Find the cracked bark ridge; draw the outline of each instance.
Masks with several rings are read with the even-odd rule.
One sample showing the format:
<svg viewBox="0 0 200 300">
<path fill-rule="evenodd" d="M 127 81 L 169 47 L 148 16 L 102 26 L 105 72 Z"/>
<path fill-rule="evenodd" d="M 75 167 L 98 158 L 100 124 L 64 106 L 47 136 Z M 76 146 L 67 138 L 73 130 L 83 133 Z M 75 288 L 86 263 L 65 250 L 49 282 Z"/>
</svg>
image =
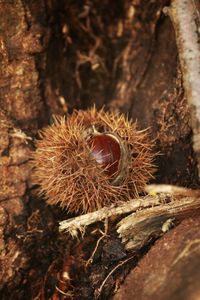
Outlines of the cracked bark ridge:
<svg viewBox="0 0 200 300">
<path fill-rule="evenodd" d="M 8 119 L 3 111 L 0 111 L 0 134 L 1 138 L 0 149 L 0 163 L 1 175 L 0 182 L 1 186 L 0 197 L 0 201 L 21 197 L 25 194 L 26 186 L 26 181 L 29 176 L 29 167 L 26 165 L 30 155 L 30 147 L 28 144 L 28 137 L 18 128 L 14 126 L 10 119 Z"/>
<path fill-rule="evenodd" d="M 189 299 L 199 299 L 200 295 L 199 279 L 200 275 L 199 263 L 200 259 L 200 234 L 199 230 L 200 222 L 200 217 L 186 219 L 178 226 L 170 231 L 153 246 L 140 262 L 137 267 L 132 270 L 125 280 L 119 291 L 114 295 L 113 300 L 129 300 L 136 299 L 147 300 L 151 299 L 160 300 L 166 300 L 170 299 L 174 300 Z"/>
<path fill-rule="evenodd" d="M 7 110 L 7 113 L 20 124 L 25 128 L 29 127 L 29 128 L 37 125 L 36 119 L 40 116 L 43 108 L 41 100 L 41 92 L 39 86 L 39 79 L 36 60 L 40 57 L 36 56 L 45 48 L 41 41 L 43 40 L 44 30 L 42 26 L 31 18 L 31 14 L 28 7 L 24 5 L 22 1 L 18 0 L 9 2 L 5 1 L 0 1 L 0 17 L 1 21 L 0 38 L 0 91 L 0 107 Z"/>
<path fill-rule="evenodd" d="M 17 243 L 15 235 L 8 238 L 8 233 L 12 231 L 18 233 L 23 225 L 17 224 L 16 219 L 19 216 L 25 213 L 23 198 L 25 195 L 29 173 L 29 168 L 27 164 L 30 153 L 30 148 L 28 144 L 27 137 L 18 129 L 14 125 L 10 119 L 5 114 L 1 109 L 0 114 L 0 172 L 1 176 L 0 181 L 0 247 L 0 264 L 1 268 L 0 277 L 0 290 L 4 287 L 5 283 L 8 284 L 9 282 L 15 285 L 20 279 L 19 268 L 24 268 L 26 257 L 19 247 Z"/>
<path fill-rule="evenodd" d="M 52 216 L 47 207 L 40 207 L 35 198 L 33 202 L 27 192 L 27 188 L 29 184 L 30 169 L 29 162 L 31 147 L 30 142 L 31 138 L 18 128 L 12 120 L 8 118 L 4 111 L 0 110 L 0 183 L 0 279 L 0 296 L 2 300 L 7 299 L 32 299 L 32 295 L 37 292 L 37 287 L 40 282 L 43 272 L 47 269 L 50 262 L 52 253 L 56 251 L 57 247 L 55 240 L 57 237 L 57 228 Z M 59 253 L 55 256 L 59 258 Z"/>
</svg>

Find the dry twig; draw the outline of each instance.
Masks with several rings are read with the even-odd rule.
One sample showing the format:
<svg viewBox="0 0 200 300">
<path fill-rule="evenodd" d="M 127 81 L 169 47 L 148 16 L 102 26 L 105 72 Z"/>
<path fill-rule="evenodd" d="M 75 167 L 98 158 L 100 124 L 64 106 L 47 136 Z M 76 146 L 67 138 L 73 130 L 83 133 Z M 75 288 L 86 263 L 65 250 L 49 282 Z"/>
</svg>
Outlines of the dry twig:
<svg viewBox="0 0 200 300">
<path fill-rule="evenodd" d="M 122 215 L 128 213 L 139 210 L 140 209 L 159 205 L 164 201 L 165 201 L 166 196 L 158 195 L 160 196 L 151 197 L 153 196 L 147 196 L 143 198 L 135 199 L 132 200 L 121 205 L 117 207 L 112 206 L 110 207 L 106 207 L 97 211 L 83 215 L 73 218 L 60 222 L 59 230 L 62 231 L 68 232 L 73 236 L 77 236 L 79 229 L 83 234 L 84 232 L 85 227 L 96 222 L 101 221 L 112 216 Z"/>
<path fill-rule="evenodd" d="M 152 184 L 146 186 L 145 191 L 149 194 L 154 195 L 160 193 L 168 194 L 173 195 L 185 196 L 192 197 L 200 197 L 200 190 L 196 190 L 178 186 L 166 184 Z"/>
<path fill-rule="evenodd" d="M 122 266 L 128 262 L 135 257 L 134 256 L 134 255 L 130 257 L 116 265 L 109 273 L 104 280 L 98 290 L 96 290 L 96 293 L 95 297 L 97 300 L 100 296 L 103 288 L 105 284 L 109 278 L 118 268 Z"/>
<path fill-rule="evenodd" d="M 120 237 L 125 244 L 126 249 L 133 250 L 137 250 L 147 244 L 152 240 L 154 240 L 165 233 L 177 224 L 186 217 L 193 216 L 200 213 L 200 197 L 181 197 L 176 198 L 174 197 L 173 201 L 140 211 L 133 213 L 127 217 L 123 218 L 118 224 L 117 227 L 118 227 L 117 231 Z"/>
<path fill-rule="evenodd" d="M 187 217 L 200 213 L 200 191 L 170 185 L 164 185 L 150 185 L 145 188 L 149 193 L 149 195 L 143 198 L 135 199 L 125 203 L 118 207 L 103 208 L 103 209 L 60 222 L 60 231 L 64 231 L 69 233 L 73 236 L 77 236 L 79 230 L 84 234 L 85 227 L 91 224 L 105 219 L 115 215 L 121 215 L 129 213 L 133 213 L 132 214 L 122 219 L 117 226 L 117 231 L 120 237 L 125 244 L 127 249 L 136 250 L 147 244 L 152 239 L 154 240 L 165 233 L 182 220 Z"/>
<path fill-rule="evenodd" d="M 100 238 L 97 240 L 96 245 L 93 251 L 91 256 L 90 257 L 87 261 L 86 263 L 86 267 L 88 267 L 88 265 L 90 265 L 93 261 L 93 257 L 94 259 L 95 253 L 96 253 L 100 243 L 107 235 L 108 229 L 108 219 L 106 219 L 104 225 L 105 229 L 104 227 L 104 233 L 103 231 L 99 229 L 100 233 L 102 234 Z"/>
<path fill-rule="evenodd" d="M 200 103 L 199 99 L 200 91 L 200 46 L 199 42 L 200 34 L 200 22 L 199 13 L 195 4 L 195 0 L 173 0 L 170 7 L 165 7 L 163 12 L 169 15 L 172 21 L 174 27 L 181 66 L 183 77 L 183 83 L 191 113 L 191 123 L 193 131 L 193 148 L 197 158 L 198 166 L 199 178 L 200 176 Z"/>
</svg>

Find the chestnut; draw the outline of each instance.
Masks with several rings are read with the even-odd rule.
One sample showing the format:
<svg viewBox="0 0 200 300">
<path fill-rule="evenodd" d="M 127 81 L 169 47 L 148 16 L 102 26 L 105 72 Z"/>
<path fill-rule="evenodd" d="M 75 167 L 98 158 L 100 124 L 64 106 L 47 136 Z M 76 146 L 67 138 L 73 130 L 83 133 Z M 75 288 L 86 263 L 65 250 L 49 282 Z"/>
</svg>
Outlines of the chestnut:
<svg viewBox="0 0 200 300">
<path fill-rule="evenodd" d="M 104 168 L 106 173 L 111 177 L 112 177 L 118 173 L 119 169 L 119 163 L 121 158 L 121 154 L 120 145 L 118 141 L 110 135 L 106 134 L 98 134 L 100 135 L 93 136 L 89 139 L 88 144 L 90 145 L 91 149 L 91 153 L 94 158 L 96 161 L 98 163 Z"/>
<path fill-rule="evenodd" d="M 126 201 L 142 192 L 148 180 L 152 178 L 155 168 L 153 164 L 154 155 L 153 148 L 153 142 L 150 142 L 147 131 L 138 131 L 135 123 L 124 116 L 113 112 L 97 111 L 95 107 L 84 111 L 80 110 L 74 112 L 66 117 L 55 117 L 52 125 L 44 129 L 40 133 L 40 138 L 35 142 L 36 148 L 32 155 L 33 177 L 34 183 L 38 185 L 39 194 L 44 196 L 48 204 L 52 205 L 57 204 L 71 212 L 90 212 L 111 204 Z"/>
</svg>

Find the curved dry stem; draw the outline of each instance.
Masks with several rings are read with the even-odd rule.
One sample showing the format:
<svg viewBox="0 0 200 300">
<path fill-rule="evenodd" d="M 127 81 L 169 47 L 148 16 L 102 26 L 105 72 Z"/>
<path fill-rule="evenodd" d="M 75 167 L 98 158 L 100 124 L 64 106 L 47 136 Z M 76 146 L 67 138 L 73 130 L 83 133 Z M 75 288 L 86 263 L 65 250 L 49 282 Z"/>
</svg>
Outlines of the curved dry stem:
<svg viewBox="0 0 200 300">
<path fill-rule="evenodd" d="M 182 72 L 183 76 L 183 83 L 191 113 L 191 123 L 193 131 L 193 148 L 197 158 L 198 166 L 198 172 L 200 178 L 200 98 L 199 100 L 200 92 L 200 45 L 199 41 L 200 37 L 200 22 L 199 13 L 196 5 L 194 0 L 173 0 L 170 7 L 165 7 L 163 12 L 169 15 L 172 21 L 176 35 L 176 39 L 179 55 Z"/>
</svg>

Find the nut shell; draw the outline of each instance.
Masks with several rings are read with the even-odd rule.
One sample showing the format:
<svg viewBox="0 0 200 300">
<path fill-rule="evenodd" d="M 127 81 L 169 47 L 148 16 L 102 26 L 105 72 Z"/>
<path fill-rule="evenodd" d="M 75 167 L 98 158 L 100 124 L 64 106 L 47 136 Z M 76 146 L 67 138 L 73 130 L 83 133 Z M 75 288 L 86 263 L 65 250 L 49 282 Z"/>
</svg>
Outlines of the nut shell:
<svg viewBox="0 0 200 300">
<path fill-rule="evenodd" d="M 122 115 L 114 113 L 108 113 L 103 110 L 98 111 L 94 108 L 84 111 L 74 111 L 71 116 L 54 118 L 54 123 L 40 132 L 40 139 L 36 141 L 36 150 L 33 154 L 32 162 L 34 183 L 39 185 L 39 193 L 44 196 L 49 204 L 58 204 L 72 212 L 90 212 L 120 201 L 126 201 L 133 197 L 137 196 L 139 192 L 143 191 L 144 187 L 148 180 L 152 178 L 155 168 L 153 164 L 154 155 L 152 150 L 153 144 L 149 142 L 148 138 L 147 131 L 137 131 L 135 122 L 129 121 Z M 92 154 L 91 145 L 89 141 L 96 138 L 99 134 L 115 140 L 115 147 L 119 143 L 120 157 L 117 161 L 117 172 L 109 171 L 110 165 L 98 163 L 96 159 Z"/>
<path fill-rule="evenodd" d="M 106 172 L 112 179 L 113 175 L 114 177 L 118 174 L 119 170 L 119 164 L 121 157 L 121 151 L 119 142 L 114 138 L 110 135 L 106 134 L 101 134 L 93 136 L 89 139 L 88 143 L 91 149 L 91 154 L 96 161 L 98 163 L 102 166 L 100 167 L 106 168 Z"/>
</svg>

